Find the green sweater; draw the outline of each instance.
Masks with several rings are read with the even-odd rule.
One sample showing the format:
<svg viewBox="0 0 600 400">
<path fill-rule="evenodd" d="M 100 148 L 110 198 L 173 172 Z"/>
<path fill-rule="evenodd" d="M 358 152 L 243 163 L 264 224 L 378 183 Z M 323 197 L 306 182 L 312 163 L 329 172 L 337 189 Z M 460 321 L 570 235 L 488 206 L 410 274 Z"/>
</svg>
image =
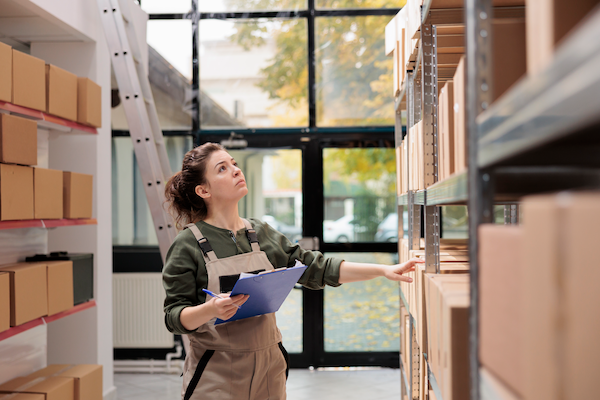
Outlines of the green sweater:
<svg viewBox="0 0 600 400">
<path fill-rule="evenodd" d="M 179 334 L 185 334 L 193 332 L 183 327 L 180 321 L 180 313 L 186 307 L 201 304 L 206 301 L 206 295 L 201 289 L 207 288 L 208 278 L 207 272 L 200 248 L 193 234 L 188 228 L 178 234 L 168 252 L 163 272 L 163 285 L 166 291 L 164 307 L 166 325 L 169 331 Z M 266 253 L 267 257 L 274 268 L 294 265 L 296 258 L 308 267 L 298 282 L 309 289 L 322 289 L 326 285 L 339 287 L 339 266 L 343 260 L 335 258 L 325 258 L 320 252 L 303 250 L 297 244 L 293 244 L 282 234 L 258 219 L 249 219 L 256 232 L 261 250 Z M 252 251 L 244 229 L 235 232 L 236 241 L 232 240 L 231 231 L 213 226 L 201 221 L 196 224 L 203 234 L 208 240 L 218 258 L 224 258 Z"/>
</svg>

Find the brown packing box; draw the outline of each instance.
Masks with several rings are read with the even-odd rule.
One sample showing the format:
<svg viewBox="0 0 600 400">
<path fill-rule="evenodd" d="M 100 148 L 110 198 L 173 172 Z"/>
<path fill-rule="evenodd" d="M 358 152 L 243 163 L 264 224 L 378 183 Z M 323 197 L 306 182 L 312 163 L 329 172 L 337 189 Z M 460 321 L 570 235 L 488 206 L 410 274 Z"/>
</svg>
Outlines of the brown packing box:
<svg viewBox="0 0 600 400">
<path fill-rule="evenodd" d="M 19 377 L 21 378 L 16 378 L 0 386 L 0 393 L 35 393 L 44 395 L 44 400 L 74 400 L 74 378 L 58 377 L 37 378 L 29 377 Z"/>
<path fill-rule="evenodd" d="M 4 43 L 0 43 L 0 101 L 11 102 L 12 100 L 12 47 Z"/>
<path fill-rule="evenodd" d="M 46 112 L 50 114 L 70 120 L 77 121 L 78 103 L 77 99 L 78 89 L 78 79 L 76 75 L 53 65 L 46 64 Z"/>
<path fill-rule="evenodd" d="M 65 171 L 63 173 L 63 205 L 64 203 L 63 214 L 64 218 L 92 218 L 93 179 L 93 175 L 89 175 Z"/>
<path fill-rule="evenodd" d="M 10 326 L 17 326 L 46 315 L 48 310 L 47 295 L 47 273 L 45 264 L 19 263 L 0 267 L 0 272 L 10 272 L 10 301 L 11 305 Z"/>
<path fill-rule="evenodd" d="M 34 168 L 34 219 L 59 219 L 63 218 L 63 171 L 38 168 Z"/>
<path fill-rule="evenodd" d="M 46 85 L 45 62 L 38 58 L 26 54 L 13 49 L 12 57 L 13 59 L 12 99 L 12 103 L 22 106 L 46 112 Z"/>
<path fill-rule="evenodd" d="M 600 193 L 561 193 L 556 195 L 530 196 L 523 200 L 523 236 L 524 284 L 526 288 L 523 301 L 525 338 L 523 348 L 524 360 L 523 399 L 560 399 L 562 393 L 573 399 L 597 398 L 596 378 L 600 367 L 600 345 L 597 339 L 600 335 L 600 296 L 598 285 L 600 278 L 600 253 L 596 251 L 597 239 L 595 228 L 600 222 Z"/>
<path fill-rule="evenodd" d="M 454 103 L 453 107 L 454 117 L 454 172 L 457 173 L 467 169 L 467 148 L 465 124 L 466 124 L 465 105 L 465 58 L 462 57 L 456 70 L 453 80 L 453 99 Z"/>
<path fill-rule="evenodd" d="M 493 22 L 493 36 L 492 57 L 494 65 L 493 72 L 493 83 L 492 102 L 496 100 L 500 97 L 514 84 L 522 77 L 526 75 L 527 70 L 526 65 L 526 55 L 525 20 L 521 19 L 498 19 Z"/>
<path fill-rule="evenodd" d="M 441 132 L 440 138 L 441 144 L 439 152 L 442 158 L 439 162 L 439 166 L 443 171 L 443 179 L 448 177 L 454 173 L 454 112 L 453 108 L 454 100 L 454 89 L 452 81 L 448 81 L 444 85 L 440 99 L 440 111 L 439 113 L 442 120 L 439 125 Z"/>
<path fill-rule="evenodd" d="M 521 228 L 517 226 L 510 226 L 490 224 L 484 224 L 479 227 L 479 238 L 480 246 L 479 255 L 480 263 L 479 267 L 480 281 L 480 357 L 481 363 L 508 385 L 516 394 L 521 394 L 523 387 L 523 368 L 522 364 L 523 338 L 523 330 L 522 302 L 524 289 L 522 276 L 524 265 L 520 253 L 523 237 Z M 505 249 L 512 249 L 508 253 Z"/>
<path fill-rule="evenodd" d="M 10 328 L 10 288 L 10 276 L 8 272 L 0 272 L 0 333 Z"/>
<path fill-rule="evenodd" d="M 53 315 L 60 312 L 68 310 L 74 306 L 73 293 L 73 261 L 51 261 L 42 263 L 47 266 L 47 282 L 48 304 L 48 315 Z"/>
<path fill-rule="evenodd" d="M 440 250 L 439 254 L 441 262 L 459 262 L 463 263 L 469 261 L 469 254 L 468 250 Z M 418 258 L 425 259 L 425 250 L 409 250 L 409 259 L 414 258 Z"/>
<path fill-rule="evenodd" d="M 25 165 L 37 165 L 37 124 L 35 121 L 7 114 L 0 114 L 0 162 Z"/>
<path fill-rule="evenodd" d="M 599 4 L 598 0 L 573 0 L 569 1 L 559 0 L 527 0 L 525 9 L 527 22 L 527 69 L 530 74 L 538 73 L 546 67 L 553 57 L 554 51 L 560 41 L 588 15 L 593 8 Z"/>
<path fill-rule="evenodd" d="M 22 166 L 4 164 L 0 164 L 0 220 L 24 220 L 33 219 L 34 215 L 33 178 L 33 168 Z"/>
<path fill-rule="evenodd" d="M 0 394 L 0 400 L 45 400 L 45 396 L 42 394 L 19 393 L 13 393 L 11 394 Z"/>
<path fill-rule="evenodd" d="M 430 316 L 428 320 L 432 324 L 428 328 L 429 362 L 444 399 L 459 399 L 468 398 L 469 388 L 468 340 L 469 334 L 468 324 L 469 312 L 469 275 L 465 274 L 440 275 L 426 274 L 426 303 Z"/>
<path fill-rule="evenodd" d="M 74 378 L 74 400 L 103 400 L 102 365 L 88 364 L 82 364 L 80 365 L 51 365 L 28 376 L 28 377 L 35 378 L 53 376 L 70 378 Z"/>
<path fill-rule="evenodd" d="M 102 114 L 101 105 L 101 87 L 90 79 L 79 77 L 78 80 L 78 94 L 77 121 L 82 124 L 89 125 L 96 127 L 101 127 Z"/>
</svg>

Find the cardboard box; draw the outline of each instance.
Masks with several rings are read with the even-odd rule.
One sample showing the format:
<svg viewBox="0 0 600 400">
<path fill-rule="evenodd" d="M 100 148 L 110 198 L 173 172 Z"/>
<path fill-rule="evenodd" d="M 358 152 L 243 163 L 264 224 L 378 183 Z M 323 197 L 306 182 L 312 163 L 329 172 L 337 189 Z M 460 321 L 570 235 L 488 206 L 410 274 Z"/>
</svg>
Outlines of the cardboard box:
<svg viewBox="0 0 600 400">
<path fill-rule="evenodd" d="M 63 171 L 39 168 L 34 168 L 34 219 L 59 219 L 63 218 Z"/>
<path fill-rule="evenodd" d="M 440 119 L 438 126 L 441 128 L 440 137 L 440 146 L 439 151 L 440 159 L 438 163 L 441 173 L 440 179 L 444 179 L 450 176 L 454 173 L 454 112 L 453 108 L 454 100 L 454 89 L 452 81 L 448 81 L 442 88 L 440 99 L 440 109 L 439 113 Z"/>
<path fill-rule="evenodd" d="M 0 394 L 0 400 L 45 400 L 45 396 L 42 394 L 19 393 L 13 393 L 11 394 Z"/>
<path fill-rule="evenodd" d="M 469 276 L 465 274 L 439 275 L 434 274 L 425 274 L 426 305 L 429 316 L 428 321 L 428 354 L 429 364 L 444 398 L 455 399 L 469 398 L 469 352 L 468 347 L 469 327 L 468 323 L 469 313 Z"/>
<path fill-rule="evenodd" d="M 47 273 L 45 264 L 18 263 L 0 267 L 0 272 L 8 272 L 10 275 L 10 326 L 17 326 L 46 315 L 48 310 L 47 285 Z"/>
<path fill-rule="evenodd" d="M 594 229 L 600 221 L 600 193 L 561 193 L 556 195 L 531 196 L 524 198 L 522 205 L 523 219 L 523 261 L 525 265 L 523 283 L 527 289 L 524 293 L 523 308 L 524 353 L 523 399 L 545 398 L 549 400 L 563 398 L 568 394 L 569 398 L 597 398 L 596 378 L 600 367 L 600 345 L 597 340 L 600 335 L 600 293 L 597 286 L 600 279 L 600 254 L 597 250 L 597 235 Z"/>
<path fill-rule="evenodd" d="M 63 205 L 64 203 L 63 214 L 64 218 L 92 218 L 93 176 L 78 173 L 63 171 Z"/>
<path fill-rule="evenodd" d="M 35 378 L 53 376 L 70 378 L 74 378 L 74 400 L 103 400 L 102 371 L 102 365 L 88 364 L 82 364 L 80 365 L 51 365 L 28 376 L 28 377 Z"/>
<path fill-rule="evenodd" d="M 480 362 L 497 376 L 515 392 L 521 395 L 523 387 L 523 368 L 522 363 L 523 341 L 523 320 L 522 309 L 523 293 L 526 289 L 522 286 L 524 266 L 521 251 L 523 237 L 521 228 L 517 226 L 506 225 L 484 224 L 479 227 L 480 257 L 479 271 L 480 277 Z"/>
<path fill-rule="evenodd" d="M 526 63 L 526 35 L 525 20 L 521 19 L 499 19 L 493 21 L 492 50 L 492 57 L 494 65 L 493 72 L 493 81 L 492 102 L 495 101 L 526 74 L 527 70 Z"/>
<path fill-rule="evenodd" d="M 77 121 L 78 105 L 77 97 L 78 93 L 78 79 L 76 75 L 53 65 L 46 64 L 46 112 L 50 114 L 70 120 Z"/>
<path fill-rule="evenodd" d="M 73 261 L 51 261 L 44 263 L 47 267 L 47 271 L 48 315 L 53 315 L 57 313 L 71 309 L 74 305 L 73 284 Z"/>
<path fill-rule="evenodd" d="M 101 103 L 101 87 L 90 79 L 79 77 L 78 80 L 78 106 L 77 121 L 80 123 L 96 127 L 101 127 L 102 116 Z"/>
<path fill-rule="evenodd" d="M 525 9 L 527 24 L 527 71 L 531 74 L 537 74 L 547 66 L 553 58 L 554 52 L 559 43 L 599 4 L 597 0 L 576 0 L 567 2 L 559 0 L 527 0 Z"/>
<path fill-rule="evenodd" d="M 35 121 L 7 114 L 0 114 L 0 162 L 25 165 L 37 165 L 37 124 Z"/>
<path fill-rule="evenodd" d="M 467 167 L 467 153 L 466 126 L 465 103 L 465 58 L 462 57 L 456 70 L 453 80 L 453 98 L 454 104 L 453 108 L 454 114 L 454 172 L 456 173 L 464 171 Z"/>
<path fill-rule="evenodd" d="M 7 272 L 0 272 L 0 332 L 7 331 L 10 327 L 10 303 L 10 274 Z"/>
<path fill-rule="evenodd" d="M 44 400 L 74 400 L 74 378 L 58 377 L 49 377 L 42 379 L 30 377 L 19 377 L 21 378 L 16 378 L 0 386 L 0 393 L 25 393 L 40 394 L 44 396 Z"/>
<path fill-rule="evenodd" d="M 12 77 L 12 103 L 22 106 L 46 112 L 46 83 L 45 62 L 38 58 L 26 54 L 13 49 L 12 56 L 13 61 L 12 68 L 13 72 Z"/>
<path fill-rule="evenodd" d="M 4 43 L 0 43 L 0 101 L 8 102 L 12 102 L 12 47 Z"/>
<path fill-rule="evenodd" d="M 24 220 L 33 219 L 34 215 L 33 180 L 33 168 L 22 166 L 4 164 L 0 164 L 0 220 Z"/>
</svg>

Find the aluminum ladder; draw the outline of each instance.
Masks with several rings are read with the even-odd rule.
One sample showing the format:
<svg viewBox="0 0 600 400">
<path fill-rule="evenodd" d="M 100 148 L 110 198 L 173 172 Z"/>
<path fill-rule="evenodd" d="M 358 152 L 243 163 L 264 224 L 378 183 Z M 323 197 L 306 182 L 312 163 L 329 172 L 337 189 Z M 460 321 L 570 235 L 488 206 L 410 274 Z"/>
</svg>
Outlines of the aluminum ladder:
<svg viewBox="0 0 600 400">
<path fill-rule="evenodd" d="M 146 196 L 153 221 L 164 266 L 167 252 L 177 233 L 174 222 L 165 207 L 164 189 L 166 180 L 172 175 L 147 73 L 142 63 L 141 44 L 136 35 L 130 8 L 132 2 L 128 0 L 98 0 L 100 15 L 111 57 L 112 64 L 126 116 L 137 162 L 144 185 Z"/>
</svg>

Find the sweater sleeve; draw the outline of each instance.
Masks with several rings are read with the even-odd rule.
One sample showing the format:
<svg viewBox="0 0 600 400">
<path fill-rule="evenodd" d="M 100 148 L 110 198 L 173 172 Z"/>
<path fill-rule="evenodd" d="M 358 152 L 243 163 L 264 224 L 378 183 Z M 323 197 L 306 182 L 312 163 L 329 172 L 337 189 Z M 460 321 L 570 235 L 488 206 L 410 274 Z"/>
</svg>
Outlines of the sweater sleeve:
<svg viewBox="0 0 600 400">
<path fill-rule="evenodd" d="M 340 265 L 343 260 L 338 258 L 325 258 L 321 252 L 304 250 L 297 244 L 292 244 L 287 237 L 273 228 L 269 225 L 253 218 L 252 222 L 255 227 L 261 248 L 267 255 L 272 265 L 276 268 L 285 266 L 289 267 L 294 265 L 297 259 L 308 267 L 298 282 L 309 289 L 323 289 L 326 285 L 336 287 L 341 285 L 339 282 L 339 273 Z"/>
<path fill-rule="evenodd" d="M 187 307 L 197 305 L 200 303 L 197 292 L 197 280 L 201 274 L 198 274 L 198 261 L 197 246 L 194 240 L 190 240 L 187 236 L 192 234 L 189 230 L 185 230 L 176 237 L 167 254 L 166 261 L 162 274 L 163 280 L 163 285 L 166 292 L 166 297 L 164 302 L 165 322 L 167 329 L 172 332 L 178 334 L 187 334 L 193 332 L 184 328 L 180 321 L 180 315 L 182 310 Z"/>
</svg>

